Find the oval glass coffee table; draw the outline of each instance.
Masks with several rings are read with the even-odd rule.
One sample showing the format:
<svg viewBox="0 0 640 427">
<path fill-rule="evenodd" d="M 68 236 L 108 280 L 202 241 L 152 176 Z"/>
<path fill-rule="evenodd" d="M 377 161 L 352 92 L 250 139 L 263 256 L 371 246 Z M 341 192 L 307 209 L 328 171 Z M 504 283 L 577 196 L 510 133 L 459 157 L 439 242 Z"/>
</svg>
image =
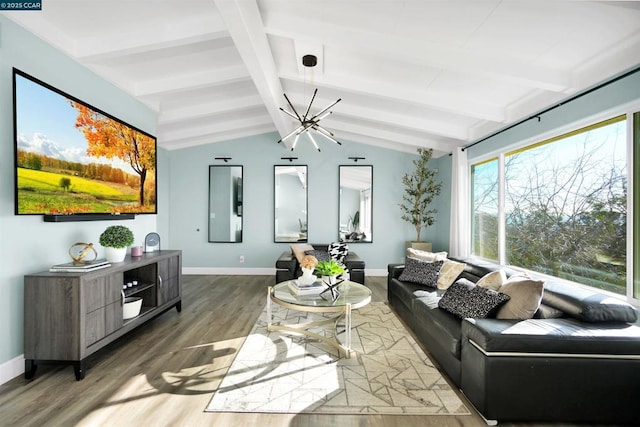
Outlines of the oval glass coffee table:
<svg viewBox="0 0 640 427">
<path fill-rule="evenodd" d="M 371 302 L 371 293 L 370 289 L 356 282 L 345 280 L 336 286 L 339 293 L 336 298 L 332 300 L 330 291 L 325 294 L 329 294 L 328 299 L 319 295 L 306 295 L 296 296 L 289 287 L 290 281 L 282 282 L 268 288 L 267 305 L 267 322 L 269 331 L 285 331 L 304 335 L 319 340 L 344 352 L 347 358 L 351 358 L 351 318 L 352 310 L 363 307 Z M 317 313 L 336 313 L 336 315 L 323 320 L 296 324 L 290 324 L 272 323 L 272 311 L 271 306 L 272 302 L 286 308 L 299 311 Z M 333 337 L 329 338 L 309 330 L 329 324 L 333 324 Z M 338 339 L 338 323 L 344 317 L 345 335 L 344 343 Z"/>
</svg>

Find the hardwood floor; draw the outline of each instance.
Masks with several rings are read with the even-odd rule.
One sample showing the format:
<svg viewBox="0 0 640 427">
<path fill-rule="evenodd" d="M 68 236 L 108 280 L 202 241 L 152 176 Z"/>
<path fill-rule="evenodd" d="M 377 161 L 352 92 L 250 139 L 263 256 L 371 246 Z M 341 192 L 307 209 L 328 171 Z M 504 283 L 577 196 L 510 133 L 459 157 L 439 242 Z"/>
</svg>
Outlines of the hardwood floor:
<svg viewBox="0 0 640 427">
<path fill-rule="evenodd" d="M 267 286 L 273 283 L 273 276 L 184 276 L 182 314 L 172 309 L 92 356 L 89 361 L 85 380 L 76 382 L 72 366 L 52 365 L 39 365 L 35 378 L 29 382 L 20 376 L 0 387 L 0 426 L 268 426 L 409 426 L 468 427 L 486 425 L 480 416 L 435 416 L 264 414 L 204 413 L 204 409 L 264 306 Z M 366 284 L 373 290 L 373 301 L 386 301 L 386 277 L 369 277 Z M 517 427 L 540 425 L 519 423 L 501 425 Z"/>
</svg>

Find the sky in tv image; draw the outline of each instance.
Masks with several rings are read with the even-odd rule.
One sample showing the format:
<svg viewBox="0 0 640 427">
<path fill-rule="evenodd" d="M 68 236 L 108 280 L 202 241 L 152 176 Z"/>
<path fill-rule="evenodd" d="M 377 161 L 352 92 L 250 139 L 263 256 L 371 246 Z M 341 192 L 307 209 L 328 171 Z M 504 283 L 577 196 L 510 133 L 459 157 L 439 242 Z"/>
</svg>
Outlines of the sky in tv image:
<svg viewBox="0 0 640 427">
<path fill-rule="evenodd" d="M 17 196 L 16 213 L 23 214 L 139 213 L 155 213 L 155 154 L 156 146 L 155 139 L 121 122 L 104 115 L 84 104 L 76 101 L 16 73 L 15 78 L 15 104 Z"/>
<path fill-rule="evenodd" d="M 73 107 L 67 98 L 47 88 L 37 84 L 21 76 L 16 76 L 16 90 L 19 95 L 16 100 L 17 110 L 18 149 L 41 154 L 58 159 L 85 164 L 94 163 L 108 163 L 120 168 L 129 173 L 134 173 L 133 169 L 123 161 L 119 159 L 109 160 L 105 158 L 100 159 L 87 156 L 87 141 L 81 131 L 75 128 L 76 119 L 79 111 Z"/>
</svg>

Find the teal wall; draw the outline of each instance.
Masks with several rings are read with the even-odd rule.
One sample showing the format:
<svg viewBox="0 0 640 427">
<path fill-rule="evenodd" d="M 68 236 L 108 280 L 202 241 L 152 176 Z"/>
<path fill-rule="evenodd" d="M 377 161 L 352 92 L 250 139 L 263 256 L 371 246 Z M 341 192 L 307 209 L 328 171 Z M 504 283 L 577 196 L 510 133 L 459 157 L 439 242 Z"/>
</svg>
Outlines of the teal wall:
<svg viewBox="0 0 640 427">
<path fill-rule="evenodd" d="M 69 261 L 67 251 L 74 242 L 94 242 L 101 255 L 97 237 L 110 224 L 124 224 L 132 229 L 137 242 L 141 243 L 146 233 L 158 230 L 168 236 L 168 219 L 163 220 L 162 227 L 157 227 L 155 215 L 139 216 L 133 221 L 109 221 L 62 223 L 45 223 L 41 216 L 14 216 L 14 168 L 12 67 L 15 67 L 83 100 L 152 134 L 156 132 L 156 117 L 155 113 L 126 94 L 4 17 L 0 14 L 0 243 L 0 326 L 0 366 L 23 353 L 23 278 L 25 274 L 46 270 L 53 264 Z M 166 153 L 159 153 L 159 168 L 161 175 L 158 182 L 159 192 L 158 196 L 160 211 L 168 206 L 167 176 L 169 163 Z"/>
<path fill-rule="evenodd" d="M 306 138 L 301 138 L 295 151 L 291 152 L 275 142 L 280 138 L 274 133 L 247 138 L 172 151 L 170 155 L 171 197 L 170 215 L 171 219 L 170 237 L 173 245 L 184 250 L 183 263 L 186 268 L 273 268 L 278 255 L 290 246 L 286 243 L 274 243 L 274 164 L 290 164 L 280 157 L 293 156 L 299 157 L 293 164 L 308 165 L 308 192 L 309 202 L 308 231 L 310 243 L 329 243 L 338 239 L 338 225 L 339 165 L 373 165 L 373 243 L 353 243 L 349 246 L 366 261 L 367 269 L 386 269 L 388 263 L 402 261 L 405 241 L 414 239 L 414 228 L 400 219 L 401 181 L 402 175 L 413 168 L 412 160 L 417 159 L 416 155 L 345 141 L 341 147 L 327 141 L 320 141 L 322 152 L 318 153 Z M 242 243 L 207 243 L 208 165 L 224 163 L 213 159 L 220 156 L 233 157 L 229 164 L 244 165 L 243 195 L 244 207 L 244 238 Z M 431 227 L 423 235 L 424 241 L 434 237 L 436 227 Z M 362 156 L 367 158 L 355 164 L 348 156 Z M 246 258 L 243 264 L 238 259 L 242 255 Z"/>
<path fill-rule="evenodd" d="M 438 169 L 438 179 L 442 181 L 442 185 L 441 194 L 433 201 L 433 206 L 437 211 L 435 224 L 428 229 L 431 236 L 429 240 L 432 243 L 434 251 L 448 251 L 449 243 L 451 208 L 451 190 L 452 168 L 452 156 L 446 155 L 434 160 L 432 167 Z"/>
</svg>

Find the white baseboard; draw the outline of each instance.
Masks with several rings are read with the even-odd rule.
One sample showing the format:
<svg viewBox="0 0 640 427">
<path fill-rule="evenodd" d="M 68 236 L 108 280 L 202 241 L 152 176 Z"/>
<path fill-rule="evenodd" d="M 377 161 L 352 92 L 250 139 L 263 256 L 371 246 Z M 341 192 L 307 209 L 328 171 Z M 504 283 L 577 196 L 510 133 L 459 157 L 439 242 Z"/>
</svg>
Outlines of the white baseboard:
<svg viewBox="0 0 640 427">
<path fill-rule="evenodd" d="M 21 355 L 4 363 L 0 365 L 0 385 L 1 385 L 20 375 L 24 374 L 24 359 L 23 355 Z"/>
<path fill-rule="evenodd" d="M 274 275 L 275 277 L 276 268 L 245 268 L 223 267 L 183 267 L 182 272 L 185 275 Z M 365 276 L 387 276 L 388 272 L 386 269 L 365 269 Z"/>
<path fill-rule="evenodd" d="M 271 275 L 275 276 L 276 268 L 244 268 L 222 267 L 183 267 L 182 272 L 185 275 Z"/>
<path fill-rule="evenodd" d="M 375 277 L 383 276 L 387 276 L 388 274 L 388 270 L 386 269 L 365 269 L 365 276 L 377 276 Z"/>
</svg>

